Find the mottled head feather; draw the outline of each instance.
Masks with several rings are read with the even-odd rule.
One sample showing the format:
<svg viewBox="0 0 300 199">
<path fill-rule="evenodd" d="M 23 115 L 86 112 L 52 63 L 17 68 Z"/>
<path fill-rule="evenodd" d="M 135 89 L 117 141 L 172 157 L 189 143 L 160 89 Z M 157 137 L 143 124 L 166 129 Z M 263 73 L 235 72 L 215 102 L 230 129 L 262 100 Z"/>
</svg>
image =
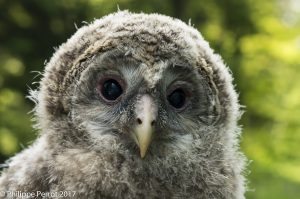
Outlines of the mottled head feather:
<svg viewBox="0 0 300 199">
<path fill-rule="evenodd" d="M 96 20 L 90 24 L 82 27 L 65 43 L 60 46 L 47 65 L 45 74 L 41 84 L 41 91 L 40 96 L 46 98 L 38 100 L 48 102 L 40 107 L 43 115 L 45 110 L 51 116 L 60 116 L 69 112 L 68 102 L 65 98 L 67 91 L 80 77 L 81 72 L 86 69 L 88 61 L 98 54 L 114 49 L 119 49 L 131 55 L 136 59 L 145 63 L 150 71 L 157 71 L 161 70 L 161 63 L 164 58 L 170 60 L 174 57 L 180 56 L 185 65 L 196 67 L 199 72 L 206 77 L 214 93 L 218 96 L 215 103 L 221 105 L 216 107 L 227 121 L 235 121 L 239 116 L 239 108 L 237 100 L 237 96 L 232 85 L 232 78 L 220 57 L 214 53 L 198 31 L 192 27 L 177 19 L 158 14 L 134 14 L 127 11 L 121 11 Z M 150 76 L 157 73 L 149 73 L 149 82 L 155 83 L 155 78 L 160 78 Z"/>
</svg>

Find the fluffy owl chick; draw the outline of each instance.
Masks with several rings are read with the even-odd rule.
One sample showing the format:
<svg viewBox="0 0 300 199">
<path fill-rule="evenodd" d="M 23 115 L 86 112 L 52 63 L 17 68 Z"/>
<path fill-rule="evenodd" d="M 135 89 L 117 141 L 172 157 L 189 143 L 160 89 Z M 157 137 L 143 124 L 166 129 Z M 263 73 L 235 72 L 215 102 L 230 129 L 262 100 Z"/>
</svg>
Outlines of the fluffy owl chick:
<svg viewBox="0 0 300 199">
<path fill-rule="evenodd" d="M 244 198 L 245 185 L 243 174 L 245 158 L 239 151 L 238 142 L 240 130 L 237 124 L 240 114 L 237 96 L 232 84 L 232 78 L 220 57 L 215 54 L 197 30 L 179 20 L 157 14 L 136 14 L 125 11 L 121 11 L 107 16 L 79 29 L 68 41 L 60 46 L 47 65 L 38 91 L 31 93 L 36 102 L 35 114 L 40 135 L 34 144 L 8 161 L 9 167 L 2 172 L 0 179 L 0 191 L 42 192 L 54 194 L 60 191 L 76 191 L 70 198 L 228 198 Z"/>
</svg>

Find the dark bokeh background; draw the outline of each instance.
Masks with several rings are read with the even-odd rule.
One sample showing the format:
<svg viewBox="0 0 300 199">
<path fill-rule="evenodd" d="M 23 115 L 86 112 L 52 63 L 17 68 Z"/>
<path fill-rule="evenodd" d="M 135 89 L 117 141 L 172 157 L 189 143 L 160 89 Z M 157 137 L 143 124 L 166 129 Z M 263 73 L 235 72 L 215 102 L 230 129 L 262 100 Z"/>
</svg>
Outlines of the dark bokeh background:
<svg viewBox="0 0 300 199">
<path fill-rule="evenodd" d="M 245 111 L 241 124 L 245 130 L 241 142 L 243 151 L 252 162 L 248 168 L 252 171 L 248 174 L 250 190 L 247 194 L 247 198 L 294 199 L 299 198 L 300 194 L 300 81 L 300 2 L 296 0 L 169 0 L 162 1 L 158 0 L 149 1 L 133 0 L 33 0 L 19 1 L 15 0 L 0 0 L 0 164 L 33 141 L 37 133 L 32 128 L 30 111 L 34 104 L 24 97 L 28 94 L 28 89 L 37 87 L 40 77 L 36 71 L 43 71 L 45 60 L 49 60 L 56 48 L 76 31 L 75 24 L 79 27 L 84 25 L 83 21 L 90 22 L 107 14 L 116 11 L 118 5 L 121 10 L 126 9 L 138 12 L 142 11 L 148 13 L 155 12 L 173 16 L 187 22 L 191 19 L 191 23 L 197 28 L 210 43 L 213 48 L 222 56 L 234 74 L 236 87 L 240 94 L 241 103 L 246 106 Z"/>
</svg>

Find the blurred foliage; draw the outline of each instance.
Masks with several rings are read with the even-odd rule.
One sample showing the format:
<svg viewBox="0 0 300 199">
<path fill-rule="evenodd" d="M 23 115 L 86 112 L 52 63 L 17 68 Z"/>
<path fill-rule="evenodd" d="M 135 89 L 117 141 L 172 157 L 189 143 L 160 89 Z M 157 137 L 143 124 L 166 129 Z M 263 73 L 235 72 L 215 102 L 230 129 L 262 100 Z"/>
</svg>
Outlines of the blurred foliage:
<svg viewBox="0 0 300 199">
<path fill-rule="evenodd" d="M 99 18 L 120 8 L 138 12 L 142 11 L 147 13 L 156 12 L 179 18 L 186 22 L 191 21 L 210 43 L 213 48 L 222 56 L 233 72 L 237 89 L 240 93 L 241 103 L 246 106 L 245 113 L 241 122 L 244 128 L 244 133 L 242 139 L 242 146 L 248 158 L 254 161 L 248 166 L 251 171 L 248 175 L 250 190 L 247 194 L 247 198 L 275 198 L 297 199 L 300 194 L 300 99 L 300 79 L 298 78 L 300 70 L 300 2 L 296 0 L 229 0 L 225 1 L 217 0 L 169 0 L 161 1 L 121 0 L 117 1 L 107 0 L 29 0 L 25 1 L 9 0 L 0 0 L 0 164 L 8 158 L 32 142 L 36 136 L 36 132 L 32 129 L 31 114 L 28 115 L 34 104 L 24 97 L 28 94 L 29 87 L 35 89 L 39 80 L 40 76 L 31 71 L 43 71 L 44 60 L 49 59 L 54 51 L 53 46 L 58 46 L 73 34 L 76 30 L 76 26 L 81 27 L 84 21 L 90 22 L 95 18 Z"/>
</svg>

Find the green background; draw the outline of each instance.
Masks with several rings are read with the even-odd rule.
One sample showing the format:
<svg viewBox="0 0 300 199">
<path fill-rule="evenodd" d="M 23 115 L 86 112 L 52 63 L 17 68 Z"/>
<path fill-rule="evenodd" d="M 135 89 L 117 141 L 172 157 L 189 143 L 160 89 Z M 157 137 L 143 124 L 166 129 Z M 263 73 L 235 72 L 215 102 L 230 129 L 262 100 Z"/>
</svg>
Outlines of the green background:
<svg viewBox="0 0 300 199">
<path fill-rule="evenodd" d="M 248 167 L 249 190 L 246 194 L 247 198 L 295 199 L 300 197 L 300 74 L 300 1 L 296 0 L 160 0 L 147 1 L 135 0 L 122 0 L 118 1 L 106 0 L 18 0 L 0 0 L 0 164 L 17 152 L 32 143 L 37 134 L 31 125 L 33 103 L 25 97 L 28 93 L 29 88 L 36 89 L 40 78 L 38 71 L 43 71 L 45 60 L 49 60 L 56 47 L 67 40 L 76 30 L 75 26 L 82 27 L 83 21 L 90 22 L 107 14 L 116 11 L 118 6 L 122 10 L 127 9 L 138 12 L 142 11 L 148 13 L 156 12 L 179 18 L 187 23 L 191 18 L 191 23 L 200 31 L 217 53 L 221 54 L 225 61 L 231 69 L 235 78 L 236 88 L 240 94 L 241 104 L 245 105 L 245 112 L 240 123 L 243 127 L 244 133 L 241 141 L 242 149 L 251 161 Z"/>
</svg>

